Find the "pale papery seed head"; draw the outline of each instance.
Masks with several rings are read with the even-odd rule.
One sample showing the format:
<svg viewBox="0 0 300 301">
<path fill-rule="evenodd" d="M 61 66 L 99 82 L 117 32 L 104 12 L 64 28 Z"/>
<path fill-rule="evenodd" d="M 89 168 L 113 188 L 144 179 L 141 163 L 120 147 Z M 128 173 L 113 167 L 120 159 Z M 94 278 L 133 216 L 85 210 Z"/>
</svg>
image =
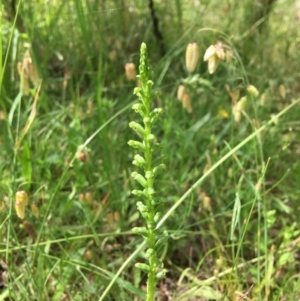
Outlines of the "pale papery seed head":
<svg viewBox="0 0 300 301">
<path fill-rule="evenodd" d="M 204 59 L 202 60 L 207 61 L 212 57 L 215 56 L 216 52 L 216 50 L 215 45 L 212 45 L 208 47 L 204 55 Z"/>
<path fill-rule="evenodd" d="M 199 59 L 199 47 L 197 43 L 191 43 L 187 45 L 186 52 L 186 66 L 187 70 L 191 73 L 195 70 Z"/>
</svg>

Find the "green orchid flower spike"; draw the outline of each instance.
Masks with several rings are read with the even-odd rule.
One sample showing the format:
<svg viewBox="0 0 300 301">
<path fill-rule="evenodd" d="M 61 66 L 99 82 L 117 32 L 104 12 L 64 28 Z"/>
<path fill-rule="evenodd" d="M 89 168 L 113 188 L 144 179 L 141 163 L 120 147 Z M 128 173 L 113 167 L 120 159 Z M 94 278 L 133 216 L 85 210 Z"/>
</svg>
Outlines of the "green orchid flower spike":
<svg viewBox="0 0 300 301">
<path fill-rule="evenodd" d="M 138 149 L 141 153 L 134 156 L 133 164 L 139 168 L 139 170 L 131 173 L 132 177 L 138 182 L 140 188 L 131 192 L 142 200 L 137 202 L 137 208 L 146 222 L 146 227 L 137 227 L 133 229 L 133 232 L 141 235 L 147 243 L 147 248 L 146 255 L 148 258 L 148 264 L 144 263 L 136 263 L 136 267 L 148 274 L 147 287 L 147 301 L 154 301 L 155 295 L 156 281 L 165 276 L 167 270 L 163 268 L 163 264 L 159 259 L 159 251 L 166 242 L 168 237 L 168 232 L 155 229 L 161 217 L 161 213 L 157 211 L 159 203 L 154 186 L 154 180 L 157 174 L 165 169 L 165 164 L 160 164 L 153 167 L 153 154 L 157 147 L 157 143 L 156 138 L 152 132 L 153 125 L 163 110 L 159 108 L 151 109 L 153 94 L 152 88 L 154 84 L 151 78 L 151 72 L 148 59 L 146 43 L 142 43 L 140 53 L 139 75 L 137 76 L 140 80 L 141 87 L 135 88 L 134 93 L 139 99 L 139 103 L 134 104 L 132 109 L 142 117 L 142 124 L 134 121 L 130 122 L 129 125 L 143 140 L 139 141 L 131 140 L 127 143 L 134 148 Z"/>
</svg>

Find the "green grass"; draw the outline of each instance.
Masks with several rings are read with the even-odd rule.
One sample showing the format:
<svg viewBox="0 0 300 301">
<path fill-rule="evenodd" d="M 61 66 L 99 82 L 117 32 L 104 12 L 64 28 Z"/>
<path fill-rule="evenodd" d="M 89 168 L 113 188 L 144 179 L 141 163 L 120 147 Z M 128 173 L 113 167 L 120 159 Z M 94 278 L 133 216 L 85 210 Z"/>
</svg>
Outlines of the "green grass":
<svg viewBox="0 0 300 301">
<path fill-rule="evenodd" d="M 162 146 L 158 161 L 166 164 L 167 170 L 158 177 L 156 185 L 163 199 L 161 229 L 167 229 L 170 237 L 163 249 L 161 258 L 169 272 L 157 289 L 163 301 L 164 290 L 173 295 L 173 300 L 241 300 L 244 293 L 251 300 L 298 300 L 300 291 L 299 264 L 299 190 L 300 177 L 299 150 L 299 70 L 297 27 L 293 5 L 288 1 L 279 1 L 274 5 L 266 28 L 260 33 L 250 26 L 249 1 L 242 5 L 239 1 L 203 1 L 195 8 L 190 1 L 154 1 L 163 36 L 166 54 L 162 56 L 151 26 L 151 17 L 147 6 L 137 1 L 73 1 L 35 1 L 35 7 L 29 2 L 21 1 L 17 19 L 5 0 L 2 24 L 2 65 L 0 112 L 0 256 L 6 277 L 0 291 L 0 300 L 144 300 L 146 275 L 134 267 L 138 257 L 145 257 L 142 239 L 130 231 L 144 223 L 136 209 L 137 199 L 130 192 L 137 187 L 131 178 L 134 150 L 126 143 L 135 137 L 127 123 L 136 118 L 130 107 L 137 101 L 132 92 L 136 82 L 126 80 L 124 66 L 128 61 L 138 65 L 141 41 L 147 43 L 156 91 L 155 107 L 163 107 L 165 113 L 153 129 Z M 24 41 L 32 44 L 32 57 L 42 79 L 41 89 L 37 99 L 37 113 L 30 128 L 25 131 L 37 92 L 33 86 L 28 96 L 22 95 L 16 66 L 25 53 Z M 202 61 L 205 50 L 220 40 L 230 45 L 239 59 L 228 64 L 222 63 L 214 74 L 208 75 L 207 64 Z M 247 84 L 253 84 L 266 99 L 262 106 L 260 99 L 249 99 L 244 116 L 238 125 L 233 120 L 231 99 L 224 85 L 240 89 L 240 96 L 245 96 Z M 185 48 L 189 42 L 198 42 L 200 47 L 200 61 L 194 74 L 200 74 L 202 79 L 189 77 L 185 68 Z M 192 95 L 193 112 L 188 114 L 176 97 L 178 85 L 188 78 Z M 18 218 L 15 211 L 15 192 L 25 190 L 30 198 L 24 221 Z M 76 150 L 81 144 L 88 148 L 86 162 L 76 160 Z M 30 208 L 33 202 L 39 207 L 39 218 L 35 217 Z M 82 194 L 92 193 L 92 198 L 82 201 Z M 227 111 L 228 118 L 221 114 L 220 110 Z M 281 115 L 277 122 L 271 115 Z"/>
</svg>

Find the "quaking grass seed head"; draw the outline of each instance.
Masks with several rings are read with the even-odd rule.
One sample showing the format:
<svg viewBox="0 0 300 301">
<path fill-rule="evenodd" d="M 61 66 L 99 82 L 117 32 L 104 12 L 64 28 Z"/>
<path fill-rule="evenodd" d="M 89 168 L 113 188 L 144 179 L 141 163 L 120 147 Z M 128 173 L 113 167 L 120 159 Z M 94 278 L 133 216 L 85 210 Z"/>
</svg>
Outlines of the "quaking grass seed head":
<svg viewBox="0 0 300 301">
<path fill-rule="evenodd" d="M 246 96 L 243 97 L 238 101 L 237 106 L 237 110 L 238 110 L 242 111 L 246 106 L 248 100 Z"/>
<path fill-rule="evenodd" d="M 210 74 L 213 74 L 216 70 L 219 64 L 220 60 L 220 58 L 218 57 L 215 45 L 210 45 L 212 46 L 209 46 L 204 55 L 204 61 L 208 61 L 208 70 Z"/>
<path fill-rule="evenodd" d="M 92 204 L 93 200 L 93 196 L 92 192 L 86 192 L 85 195 L 85 199 L 88 204 Z"/>
<path fill-rule="evenodd" d="M 219 42 L 215 45 L 213 46 L 215 46 L 216 54 L 216 55 L 219 59 L 224 61 L 226 57 L 225 55 L 225 51 L 222 43 L 220 42 Z"/>
<path fill-rule="evenodd" d="M 185 93 L 185 86 L 181 84 L 178 86 L 177 93 L 177 99 L 180 101 L 182 101 L 184 93 Z"/>
<path fill-rule="evenodd" d="M 108 223 L 110 227 L 116 227 L 118 222 L 119 222 L 120 218 L 119 212 L 115 211 L 114 212 L 110 212 L 106 215 Z"/>
<path fill-rule="evenodd" d="M 218 42 L 218 43 L 214 45 L 210 45 L 207 49 L 204 55 L 204 61 L 208 61 L 208 70 L 211 75 L 215 72 L 219 65 L 220 61 L 229 61 L 233 58 L 233 53 L 231 49 L 228 45 L 223 44 L 222 42 Z"/>
<path fill-rule="evenodd" d="M 82 162 L 86 162 L 88 158 L 88 150 L 89 152 L 88 148 L 83 145 L 79 145 L 77 148 L 75 156 L 78 161 Z"/>
<path fill-rule="evenodd" d="M 183 107 L 187 110 L 188 113 L 192 113 L 193 111 L 191 101 L 191 95 L 187 93 L 185 93 L 184 95 L 183 93 L 182 99 L 182 103 Z"/>
<path fill-rule="evenodd" d="M 187 70 L 191 73 L 195 71 L 199 58 L 199 47 L 197 43 L 190 43 L 187 45 L 186 52 L 186 66 Z"/>
<path fill-rule="evenodd" d="M 15 208 L 17 215 L 20 219 L 24 219 L 25 215 L 25 208 L 24 204 L 20 201 L 16 201 L 15 204 Z"/>
<path fill-rule="evenodd" d="M 28 204 L 28 196 L 26 192 L 27 191 L 17 191 L 15 195 L 16 203 L 15 201 L 15 206 L 16 212 L 18 216 L 20 219 L 24 219 L 25 215 L 25 209 Z"/>
<path fill-rule="evenodd" d="M 136 68 L 134 63 L 126 63 L 125 66 L 125 72 L 127 80 L 135 80 L 136 78 Z"/>
<path fill-rule="evenodd" d="M 247 88 L 247 92 L 252 96 L 255 98 L 257 98 L 259 96 L 259 92 L 256 87 L 252 85 L 248 85 Z"/>
<path fill-rule="evenodd" d="M 247 98 L 248 97 L 244 96 L 235 104 L 234 105 L 232 111 L 234 118 L 235 122 L 238 123 L 241 121 L 242 116 L 242 112 L 245 108 L 247 103 Z"/>
<path fill-rule="evenodd" d="M 29 205 L 28 204 L 28 196 L 26 192 L 27 191 L 17 191 L 15 195 L 16 201 L 20 202 L 25 206 Z"/>
<path fill-rule="evenodd" d="M 241 119 L 241 113 L 237 108 L 237 103 L 235 103 L 234 105 L 233 103 L 232 112 L 233 116 L 236 123 L 239 123 Z"/>
</svg>

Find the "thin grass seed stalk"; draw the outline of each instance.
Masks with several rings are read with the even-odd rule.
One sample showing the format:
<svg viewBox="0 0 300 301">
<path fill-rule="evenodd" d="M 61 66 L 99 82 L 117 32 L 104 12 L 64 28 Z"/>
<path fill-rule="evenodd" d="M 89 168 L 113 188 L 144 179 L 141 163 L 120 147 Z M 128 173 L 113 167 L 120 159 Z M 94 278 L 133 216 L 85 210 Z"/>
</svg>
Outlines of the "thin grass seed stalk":
<svg viewBox="0 0 300 301">
<path fill-rule="evenodd" d="M 142 141 L 129 140 L 128 144 L 134 148 L 138 149 L 141 153 L 134 156 L 133 164 L 138 167 L 138 171 L 134 171 L 131 175 L 140 185 L 142 189 L 136 189 L 131 192 L 142 200 L 137 202 L 137 208 L 146 222 L 146 227 L 136 227 L 132 230 L 143 237 L 148 247 L 146 254 L 148 258 L 148 264 L 144 263 L 136 263 L 136 267 L 148 274 L 147 287 L 147 301 L 154 301 L 155 295 L 156 281 L 165 276 L 167 270 L 163 268 L 163 264 L 159 259 L 158 251 L 166 242 L 168 236 L 168 232 L 156 229 L 157 225 L 161 219 L 161 213 L 157 211 L 158 200 L 156 195 L 156 191 L 154 187 L 154 180 L 156 175 L 165 169 L 165 164 L 160 164 L 153 167 L 153 162 L 154 144 L 157 145 L 156 139 L 152 131 L 152 126 L 163 111 L 159 108 L 151 109 L 153 96 L 152 87 L 154 83 L 151 79 L 151 71 L 149 66 L 146 43 L 141 44 L 140 56 L 139 77 L 141 86 L 134 89 L 134 94 L 138 96 L 140 102 L 134 105 L 132 109 L 142 117 L 143 124 L 133 121 L 128 125 L 141 137 Z"/>
</svg>

